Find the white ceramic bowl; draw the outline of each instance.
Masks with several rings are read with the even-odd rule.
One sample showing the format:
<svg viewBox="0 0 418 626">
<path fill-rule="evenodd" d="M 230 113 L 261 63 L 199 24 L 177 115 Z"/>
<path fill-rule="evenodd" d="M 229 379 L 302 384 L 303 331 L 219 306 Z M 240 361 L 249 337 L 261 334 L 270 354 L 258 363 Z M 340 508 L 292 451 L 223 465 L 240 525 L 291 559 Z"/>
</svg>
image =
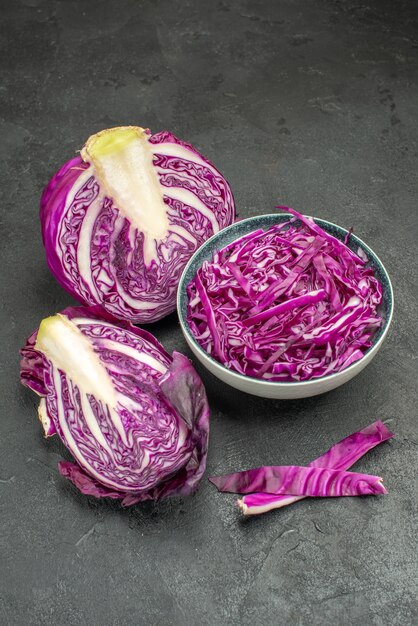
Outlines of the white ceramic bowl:
<svg viewBox="0 0 418 626">
<path fill-rule="evenodd" d="M 383 288 L 382 314 L 384 318 L 384 324 L 375 335 L 373 344 L 365 353 L 363 357 L 342 371 L 303 382 L 272 382 L 242 375 L 227 368 L 211 357 L 197 342 L 191 332 L 187 322 L 187 286 L 205 260 L 211 260 L 213 253 L 242 236 L 259 228 L 266 228 L 289 219 L 289 214 L 282 213 L 258 216 L 235 223 L 211 237 L 195 253 L 185 268 L 181 277 L 177 297 L 177 310 L 183 334 L 190 348 L 199 361 L 213 374 L 223 382 L 246 393 L 267 398 L 282 399 L 295 399 L 313 396 L 332 390 L 350 380 L 365 368 L 378 352 L 388 332 L 393 314 L 393 290 L 388 274 L 379 258 L 366 244 L 353 234 L 350 237 L 348 246 L 356 252 L 359 247 L 364 250 Z M 340 240 L 344 239 L 348 231 L 339 226 L 318 218 L 314 218 L 317 224 Z"/>
</svg>

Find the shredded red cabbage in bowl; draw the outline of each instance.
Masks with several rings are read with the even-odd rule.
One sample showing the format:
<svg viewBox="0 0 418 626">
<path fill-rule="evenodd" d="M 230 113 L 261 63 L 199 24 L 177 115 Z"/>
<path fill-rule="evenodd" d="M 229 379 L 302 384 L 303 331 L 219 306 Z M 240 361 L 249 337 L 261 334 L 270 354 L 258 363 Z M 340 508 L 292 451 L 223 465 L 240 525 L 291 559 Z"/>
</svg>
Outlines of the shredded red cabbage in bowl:
<svg viewBox="0 0 418 626">
<path fill-rule="evenodd" d="M 212 261 L 205 261 L 187 287 L 187 323 L 196 340 L 207 353 L 226 367 L 243 375 L 274 382 L 296 382 L 305 381 L 341 371 L 359 359 L 372 344 L 374 335 L 384 322 L 380 312 L 383 294 L 382 288 L 363 250 L 356 254 L 343 242 L 330 235 L 311 219 L 287 207 L 278 207 L 293 215 L 287 221 L 275 225 L 266 230 L 260 229 L 245 235 L 214 253 Z"/>
</svg>

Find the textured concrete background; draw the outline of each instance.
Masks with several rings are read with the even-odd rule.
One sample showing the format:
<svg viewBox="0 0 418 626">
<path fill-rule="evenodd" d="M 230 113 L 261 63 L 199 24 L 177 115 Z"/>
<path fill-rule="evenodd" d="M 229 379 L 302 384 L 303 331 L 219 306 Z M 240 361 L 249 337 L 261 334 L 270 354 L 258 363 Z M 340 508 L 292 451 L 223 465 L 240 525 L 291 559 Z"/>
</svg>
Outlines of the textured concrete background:
<svg viewBox="0 0 418 626">
<path fill-rule="evenodd" d="M 1 0 L 0 39 L 1 52 L 0 175 L 2 233 L 1 244 L 1 450 L 0 461 L 1 527 L 0 624 L 5 625 L 171 625 L 275 624 L 306 626 L 407 626 L 418 623 L 416 546 L 417 384 L 417 191 L 418 14 L 416 1 L 208 1 L 81 1 Z M 220 472 L 264 464 L 307 463 L 337 440 L 381 417 L 398 436 L 367 455 L 356 469 L 384 475 L 390 495 L 381 498 L 309 501 L 255 519 L 241 520 L 233 506 L 233 496 L 218 494 L 205 480 L 194 498 L 120 510 L 118 505 L 82 497 L 55 470 L 62 451 L 59 441 L 44 441 L 36 415 L 36 397 L 19 385 L 17 350 L 41 319 L 72 302 L 47 271 L 38 225 L 38 200 L 43 186 L 59 165 L 73 155 L 89 135 L 107 126 L 135 123 L 158 131 L 166 128 L 195 145 L 223 171 L 231 183 L 241 216 L 270 212 L 277 201 L 354 229 L 383 258 L 395 285 L 396 314 L 391 334 L 374 362 L 351 383 L 324 396 L 297 402 L 266 401 L 232 391 L 202 371 L 213 412 L 209 472 Z M 151 328 L 169 349 L 187 350 L 174 315 Z"/>
</svg>

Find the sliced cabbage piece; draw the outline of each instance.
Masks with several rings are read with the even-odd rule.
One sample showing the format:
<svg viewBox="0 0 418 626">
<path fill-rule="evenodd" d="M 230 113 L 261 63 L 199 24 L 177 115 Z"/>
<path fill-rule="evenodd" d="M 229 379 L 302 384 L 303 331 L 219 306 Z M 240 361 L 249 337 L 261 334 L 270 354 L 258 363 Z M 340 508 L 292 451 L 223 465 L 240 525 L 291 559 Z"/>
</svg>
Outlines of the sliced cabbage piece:
<svg viewBox="0 0 418 626">
<path fill-rule="evenodd" d="M 210 477 L 209 480 L 217 487 L 218 491 L 235 493 L 250 494 L 255 492 L 279 495 L 288 495 L 318 497 L 333 497 L 386 494 L 386 490 L 382 483 L 382 478 L 378 476 L 319 467 L 289 466 L 265 466 L 221 476 Z"/>
<path fill-rule="evenodd" d="M 381 443 L 395 436 L 380 419 L 365 428 L 346 437 L 334 445 L 325 453 L 310 463 L 308 467 L 326 467 L 338 470 L 347 470 L 357 461 L 370 450 Z M 257 515 L 292 504 L 304 498 L 304 496 L 295 496 L 277 495 L 257 492 L 245 496 L 237 501 L 238 506 L 244 515 Z"/>
</svg>

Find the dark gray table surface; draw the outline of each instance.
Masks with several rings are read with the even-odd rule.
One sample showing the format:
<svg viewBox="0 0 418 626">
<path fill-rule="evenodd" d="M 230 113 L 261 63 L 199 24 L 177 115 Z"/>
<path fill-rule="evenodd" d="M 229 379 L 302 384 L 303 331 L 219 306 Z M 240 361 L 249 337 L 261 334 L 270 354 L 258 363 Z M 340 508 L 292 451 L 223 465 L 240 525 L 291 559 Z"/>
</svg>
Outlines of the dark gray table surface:
<svg viewBox="0 0 418 626">
<path fill-rule="evenodd" d="M 86 1 L 2 0 L 0 4 L 1 128 L 1 378 L 0 464 L 1 524 L 0 625 L 205 625 L 242 624 L 401 626 L 417 624 L 417 318 L 418 14 L 416 1 L 230 1 Z M 59 441 L 44 441 L 36 413 L 37 398 L 18 383 L 18 349 L 40 320 L 73 302 L 51 277 L 45 262 L 38 220 L 39 193 L 57 167 L 73 155 L 89 135 L 105 127 L 134 123 L 156 131 L 168 129 L 196 146 L 219 167 L 231 183 L 241 217 L 270 212 L 277 202 L 350 227 L 381 256 L 394 282 L 396 310 L 392 331 L 372 364 L 352 382 L 324 396 L 292 402 L 268 401 L 233 391 L 198 367 L 206 385 L 212 411 L 208 472 L 220 472 L 264 464 L 306 464 L 344 436 L 380 418 L 396 432 L 396 439 L 372 451 L 357 464 L 358 470 L 384 475 L 388 497 L 307 501 L 257 518 L 240 520 L 232 495 L 219 494 L 205 479 L 195 497 L 121 509 L 115 504 L 83 497 L 56 472 L 62 449 Z M 167 347 L 188 353 L 174 314 L 150 328 Z"/>
</svg>

